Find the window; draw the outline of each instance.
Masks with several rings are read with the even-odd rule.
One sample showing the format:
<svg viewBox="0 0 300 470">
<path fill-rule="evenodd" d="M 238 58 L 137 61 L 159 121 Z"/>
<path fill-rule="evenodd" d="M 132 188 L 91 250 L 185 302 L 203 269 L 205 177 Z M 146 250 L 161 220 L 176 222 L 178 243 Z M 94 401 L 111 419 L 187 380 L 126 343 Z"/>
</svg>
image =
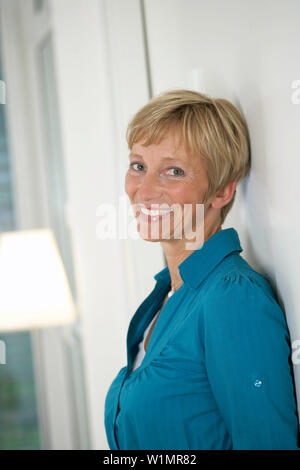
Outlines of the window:
<svg viewBox="0 0 300 470">
<path fill-rule="evenodd" d="M 30 331 L 2 334 L 0 330 L 0 339 L 5 342 L 6 352 L 5 364 L 0 364 L 0 450 L 40 449 L 40 435 L 34 374 Z M 9 146 L 7 136 L 5 114 L 5 104 L 0 104 L 0 232 L 15 230 L 13 190 L 12 174 L 10 169 Z M 0 80 L 6 81 L 3 76 L 0 56 Z"/>
</svg>

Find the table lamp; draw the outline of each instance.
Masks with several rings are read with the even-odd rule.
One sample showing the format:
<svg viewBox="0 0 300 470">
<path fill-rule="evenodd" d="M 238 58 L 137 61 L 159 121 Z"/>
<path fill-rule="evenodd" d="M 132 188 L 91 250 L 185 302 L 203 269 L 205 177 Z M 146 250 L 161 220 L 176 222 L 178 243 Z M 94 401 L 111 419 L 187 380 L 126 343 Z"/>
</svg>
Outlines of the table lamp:
<svg viewBox="0 0 300 470">
<path fill-rule="evenodd" d="M 63 325 L 76 322 L 76 311 L 66 274 L 58 249 L 54 235 L 51 229 L 43 228 L 44 229 L 25 230 L 0 233 L 0 332 L 5 332 Z"/>
</svg>

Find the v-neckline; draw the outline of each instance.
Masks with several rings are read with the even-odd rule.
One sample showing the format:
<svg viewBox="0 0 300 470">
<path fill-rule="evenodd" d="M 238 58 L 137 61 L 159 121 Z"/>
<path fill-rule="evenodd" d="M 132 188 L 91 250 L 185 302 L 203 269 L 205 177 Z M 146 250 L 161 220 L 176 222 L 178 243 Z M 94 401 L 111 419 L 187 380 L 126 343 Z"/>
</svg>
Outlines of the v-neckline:
<svg viewBox="0 0 300 470">
<path fill-rule="evenodd" d="M 183 295 L 187 285 L 184 282 L 176 291 L 173 296 L 169 297 L 163 306 L 164 314 L 158 316 L 155 326 L 152 332 L 147 346 L 147 350 L 140 366 L 133 370 L 132 369 L 136 351 L 146 329 L 155 315 L 159 307 L 169 291 L 169 285 L 156 285 L 152 292 L 139 307 L 132 319 L 129 326 L 127 337 L 127 371 L 124 380 L 129 379 L 145 368 L 154 358 L 168 340 L 170 336 L 175 329 L 182 318 L 183 312 L 178 311 L 180 304 L 177 300 Z M 167 327 L 171 322 L 173 327 Z"/>
<path fill-rule="evenodd" d="M 144 353 L 146 354 L 148 347 L 149 342 L 156 324 L 159 317 L 166 304 L 170 297 L 166 296 L 163 302 L 163 304 L 160 308 L 159 310 L 154 317 L 155 319 L 152 324 L 150 328 L 144 341 L 143 342 Z M 147 341 L 147 348 L 145 351 L 145 345 Z M 149 336 L 150 333 L 150 338 Z"/>
</svg>

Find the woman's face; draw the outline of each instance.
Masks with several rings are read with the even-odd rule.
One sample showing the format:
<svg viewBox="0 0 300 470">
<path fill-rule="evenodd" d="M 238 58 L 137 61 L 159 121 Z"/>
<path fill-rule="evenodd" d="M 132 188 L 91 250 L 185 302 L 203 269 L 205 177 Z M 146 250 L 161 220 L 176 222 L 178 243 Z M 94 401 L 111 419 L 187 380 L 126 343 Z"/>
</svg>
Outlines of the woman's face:
<svg viewBox="0 0 300 470">
<path fill-rule="evenodd" d="M 208 181 L 203 163 L 199 157 L 192 157 L 186 154 L 183 145 L 179 140 L 179 134 L 174 127 L 159 144 L 153 144 L 143 147 L 143 141 L 134 144 L 129 156 L 130 161 L 125 180 L 125 190 L 133 207 L 140 234 L 145 240 L 154 241 L 160 241 L 177 238 L 185 241 L 188 230 L 196 228 L 196 204 L 202 204 L 208 185 Z M 158 216 L 156 212 L 147 212 L 152 209 L 162 209 Z M 185 209 L 187 215 L 183 217 Z M 174 211 L 168 211 L 173 207 Z M 200 211 L 199 215 L 202 219 Z"/>
</svg>

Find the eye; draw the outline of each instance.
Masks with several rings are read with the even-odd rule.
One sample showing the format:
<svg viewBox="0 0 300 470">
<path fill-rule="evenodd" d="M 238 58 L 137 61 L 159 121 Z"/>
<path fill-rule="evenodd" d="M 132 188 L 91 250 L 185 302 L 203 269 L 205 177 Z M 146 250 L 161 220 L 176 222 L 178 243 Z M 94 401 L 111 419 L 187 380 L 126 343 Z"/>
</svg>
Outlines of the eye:
<svg viewBox="0 0 300 470">
<path fill-rule="evenodd" d="M 134 162 L 130 164 L 130 169 L 131 167 L 134 171 L 138 171 L 138 172 L 142 170 L 138 169 L 137 169 L 133 166 L 137 165 L 138 167 L 142 167 L 143 169 L 143 165 L 139 163 L 135 162 Z"/>
<path fill-rule="evenodd" d="M 182 169 L 175 167 L 177 168 L 172 168 L 167 171 L 174 171 L 173 175 L 171 176 L 181 176 L 185 173 L 184 172 Z"/>
<path fill-rule="evenodd" d="M 144 165 L 138 162 L 132 162 L 130 165 L 130 167 L 133 171 L 138 172 L 144 171 Z M 178 177 L 178 176 L 182 176 L 184 175 L 184 171 L 182 169 L 175 167 L 168 169 L 167 172 L 173 171 L 173 175 L 172 173 L 171 176 Z"/>
</svg>

